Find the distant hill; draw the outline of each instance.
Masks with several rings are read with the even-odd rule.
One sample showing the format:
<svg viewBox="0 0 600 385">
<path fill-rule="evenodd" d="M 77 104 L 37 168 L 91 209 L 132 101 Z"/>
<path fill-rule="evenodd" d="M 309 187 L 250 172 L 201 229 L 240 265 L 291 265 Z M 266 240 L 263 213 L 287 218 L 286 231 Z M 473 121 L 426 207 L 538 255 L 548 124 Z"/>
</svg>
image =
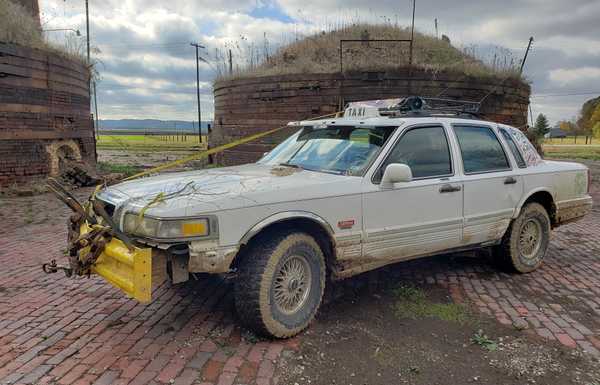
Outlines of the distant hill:
<svg viewBox="0 0 600 385">
<path fill-rule="evenodd" d="M 141 133 L 145 130 L 173 132 L 186 132 L 197 133 L 197 122 L 174 120 L 176 121 L 168 121 L 153 119 L 121 119 L 117 120 L 99 120 L 99 128 L 101 131 L 114 130 L 140 130 Z M 208 122 L 204 121 L 202 123 L 202 132 L 207 133 Z"/>
</svg>

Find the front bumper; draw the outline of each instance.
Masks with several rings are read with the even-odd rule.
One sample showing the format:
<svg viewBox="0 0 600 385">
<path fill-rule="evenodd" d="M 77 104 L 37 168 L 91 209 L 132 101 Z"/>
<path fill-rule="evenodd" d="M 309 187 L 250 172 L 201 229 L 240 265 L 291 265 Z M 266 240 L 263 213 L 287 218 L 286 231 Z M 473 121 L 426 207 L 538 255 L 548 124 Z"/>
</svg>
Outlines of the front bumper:
<svg viewBox="0 0 600 385">
<path fill-rule="evenodd" d="M 130 296 L 141 302 L 145 303 L 151 301 L 152 287 L 152 248 L 141 248 L 134 246 L 130 248 L 122 241 L 116 237 L 112 237 L 109 242 L 105 245 L 102 251 L 90 268 L 90 272 L 98 275 Z M 85 221 L 80 228 L 80 235 L 88 234 L 92 229 Z M 88 246 L 82 248 L 79 253 L 78 258 L 80 262 L 90 250 Z"/>
</svg>

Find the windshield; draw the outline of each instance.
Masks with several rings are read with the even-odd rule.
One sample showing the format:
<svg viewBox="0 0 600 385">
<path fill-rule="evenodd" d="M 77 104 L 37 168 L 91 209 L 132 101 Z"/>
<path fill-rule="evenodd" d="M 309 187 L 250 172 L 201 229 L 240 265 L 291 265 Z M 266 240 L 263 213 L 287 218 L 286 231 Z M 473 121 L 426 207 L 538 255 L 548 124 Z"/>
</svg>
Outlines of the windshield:
<svg viewBox="0 0 600 385">
<path fill-rule="evenodd" d="M 347 126 L 331 126 L 326 128 L 305 127 L 301 130 L 287 139 L 262 158 L 258 163 L 298 167 L 313 171 L 327 172 L 344 175 L 362 175 L 368 166 L 383 146 L 396 127 L 374 127 L 370 128 Z"/>
</svg>

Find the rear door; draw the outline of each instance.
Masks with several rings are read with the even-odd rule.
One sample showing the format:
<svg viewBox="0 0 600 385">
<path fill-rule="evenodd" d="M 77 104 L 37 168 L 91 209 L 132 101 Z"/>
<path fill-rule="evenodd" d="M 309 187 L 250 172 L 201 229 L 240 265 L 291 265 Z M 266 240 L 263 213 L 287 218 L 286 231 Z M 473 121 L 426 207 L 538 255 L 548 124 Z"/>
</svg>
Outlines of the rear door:
<svg viewBox="0 0 600 385">
<path fill-rule="evenodd" d="M 405 129 L 393 145 L 390 151 L 376 167 L 370 178 L 365 178 L 363 201 L 364 241 L 363 254 L 368 259 L 400 260 L 437 252 L 459 246 L 462 239 L 462 213 L 463 195 L 460 177 L 456 176 L 448 129 L 441 125 L 433 124 L 415 126 Z M 392 163 L 402 163 L 410 166 L 413 174 L 413 180 L 405 183 L 397 183 L 392 186 L 383 186 L 380 182 L 385 167 Z"/>
<path fill-rule="evenodd" d="M 454 124 L 452 127 L 458 143 L 462 161 L 464 197 L 464 217 L 463 240 L 464 245 L 483 243 L 500 239 L 508 227 L 516 207 L 522 195 L 523 187 L 522 177 L 514 172 L 506 150 L 500 140 L 493 125 L 480 124 Z"/>
</svg>

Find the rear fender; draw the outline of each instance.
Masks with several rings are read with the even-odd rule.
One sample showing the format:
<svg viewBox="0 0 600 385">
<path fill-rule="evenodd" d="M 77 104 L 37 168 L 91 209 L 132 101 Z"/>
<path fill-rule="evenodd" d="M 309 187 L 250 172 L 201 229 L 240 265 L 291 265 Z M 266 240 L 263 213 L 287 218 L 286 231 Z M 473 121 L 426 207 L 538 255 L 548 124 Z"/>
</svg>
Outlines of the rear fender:
<svg viewBox="0 0 600 385">
<path fill-rule="evenodd" d="M 519 216 L 522 209 L 522 208 L 527 200 L 535 194 L 540 192 L 544 192 L 550 194 L 554 202 L 555 196 L 548 188 L 542 187 L 529 191 L 528 193 L 524 194 L 522 199 L 521 200 L 518 204 L 515 210 L 512 218 L 515 219 Z"/>
</svg>

